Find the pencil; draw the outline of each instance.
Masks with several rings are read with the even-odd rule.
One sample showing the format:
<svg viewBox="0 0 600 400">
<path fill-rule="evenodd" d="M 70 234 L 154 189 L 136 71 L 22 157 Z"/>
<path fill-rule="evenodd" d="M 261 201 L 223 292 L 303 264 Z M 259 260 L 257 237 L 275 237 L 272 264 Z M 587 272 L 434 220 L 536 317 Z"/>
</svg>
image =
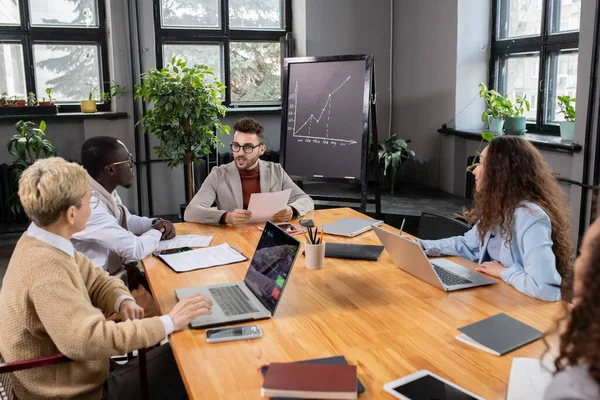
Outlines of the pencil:
<svg viewBox="0 0 600 400">
<path fill-rule="evenodd" d="M 308 236 L 307 235 L 306 231 L 303 231 L 303 234 L 307 242 L 307 243 L 312 244 L 312 242 L 310 241 Z"/>
<path fill-rule="evenodd" d="M 322 228 L 320 233 L 320 237 L 319 244 L 322 244 L 323 242 L 323 234 L 324 228 Z"/>
</svg>

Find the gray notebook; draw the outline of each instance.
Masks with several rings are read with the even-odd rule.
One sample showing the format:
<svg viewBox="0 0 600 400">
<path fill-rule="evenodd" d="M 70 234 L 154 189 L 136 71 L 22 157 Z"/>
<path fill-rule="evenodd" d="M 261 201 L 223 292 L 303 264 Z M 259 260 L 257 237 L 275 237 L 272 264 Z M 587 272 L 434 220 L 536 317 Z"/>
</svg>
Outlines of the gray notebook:
<svg viewBox="0 0 600 400">
<path fill-rule="evenodd" d="M 370 230 L 372 225 L 379 226 L 383 224 L 383 221 L 364 218 L 344 218 L 324 226 L 324 233 L 334 235 L 353 237 Z"/>
<path fill-rule="evenodd" d="M 480 349 L 496 355 L 500 356 L 536 340 L 542 337 L 543 333 L 503 313 L 501 313 L 475 323 L 457 329 L 464 334 L 456 336 L 456 339 Z"/>
</svg>

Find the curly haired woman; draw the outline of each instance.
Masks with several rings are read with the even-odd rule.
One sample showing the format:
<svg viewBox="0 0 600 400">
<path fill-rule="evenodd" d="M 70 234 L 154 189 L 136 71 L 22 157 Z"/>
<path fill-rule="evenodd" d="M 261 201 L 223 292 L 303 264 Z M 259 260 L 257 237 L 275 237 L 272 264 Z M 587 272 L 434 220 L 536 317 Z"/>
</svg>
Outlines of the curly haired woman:
<svg viewBox="0 0 600 400">
<path fill-rule="evenodd" d="M 560 337 L 560 352 L 555 364 L 557 373 L 545 393 L 545 400 L 557 400 L 596 399 L 600 398 L 600 268 L 600 218 L 595 221 L 584 237 L 580 255 L 575 264 L 575 274 L 573 308 L 563 321 L 567 324 Z"/>
<path fill-rule="evenodd" d="M 479 263 L 477 271 L 498 277 L 526 295 L 546 301 L 556 301 L 560 299 L 560 285 L 563 277 L 569 273 L 571 262 L 570 221 L 567 204 L 560 186 L 539 151 L 527 141 L 518 137 L 503 136 L 493 139 L 480 156 L 480 162 L 473 171 L 476 183 L 475 206 L 467 215 L 470 224 L 476 224 L 465 235 L 432 241 L 419 240 L 428 256 L 457 255 Z"/>
</svg>

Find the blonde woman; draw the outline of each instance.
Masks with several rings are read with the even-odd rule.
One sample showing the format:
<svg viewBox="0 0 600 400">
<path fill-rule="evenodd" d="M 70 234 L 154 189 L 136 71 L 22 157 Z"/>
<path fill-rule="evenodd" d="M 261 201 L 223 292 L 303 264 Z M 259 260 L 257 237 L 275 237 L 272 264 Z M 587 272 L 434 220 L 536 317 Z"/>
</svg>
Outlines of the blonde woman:
<svg viewBox="0 0 600 400">
<path fill-rule="evenodd" d="M 17 243 L 0 291 L 0 353 L 7 362 L 11 362 L 62 353 L 71 358 L 71 362 L 13 373 L 11 377 L 18 398 L 71 398 L 76 399 L 139 398 L 138 372 L 134 364 L 127 364 L 110 371 L 109 357 L 157 344 L 173 331 L 181 330 L 195 317 L 209 313 L 213 303 L 202 295 L 190 297 L 178 303 L 168 315 L 143 319 L 143 309 L 136 304 L 121 280 L 111 277 L 101 268 L 94 267 L 89 259 L 74 250 L 70 240 L 73 234 L 84 229 L 92 208 L 88 174 L 82 167 L 59 158 L 48 158 L 37 162 L 24 171 L 19 182 L 19 196 L 25 211 L 32 223 Z M 184 398 L 186 394 L 169 346 L 161 346 L 148 353 L 148 367 L 150 392 L 158 398 Z M 106 321 L 102 311 L 114 311 L 120 314 L 123 322 Z"/>
</svg>

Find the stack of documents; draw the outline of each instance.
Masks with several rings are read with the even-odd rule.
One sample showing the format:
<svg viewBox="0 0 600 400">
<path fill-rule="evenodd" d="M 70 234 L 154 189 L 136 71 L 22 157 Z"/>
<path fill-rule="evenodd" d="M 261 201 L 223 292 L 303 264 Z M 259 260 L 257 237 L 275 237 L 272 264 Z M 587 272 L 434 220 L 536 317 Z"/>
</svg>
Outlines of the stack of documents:
<svg viewBox="0 0 600 400">
<path fill-rule="evenodd" d="M 183 235 L 177 236 L 172 239 L 164 240 L 159 241 L 157 249 L 171 249 L 185 247 L 205 247 L 209 246 L 213 236 L 202 236 L 189 234 L 187 235 Z"/>
<path fill-rule="evenodd" d="M 176 272 L 185 272 L 217 266 L 235 263 L 248 260 L 242 253 L 225 243 L 221 245 L 193 250 L 170 254 L 162 254 L 158 256 L 161 260 Z"/>
</svg>

